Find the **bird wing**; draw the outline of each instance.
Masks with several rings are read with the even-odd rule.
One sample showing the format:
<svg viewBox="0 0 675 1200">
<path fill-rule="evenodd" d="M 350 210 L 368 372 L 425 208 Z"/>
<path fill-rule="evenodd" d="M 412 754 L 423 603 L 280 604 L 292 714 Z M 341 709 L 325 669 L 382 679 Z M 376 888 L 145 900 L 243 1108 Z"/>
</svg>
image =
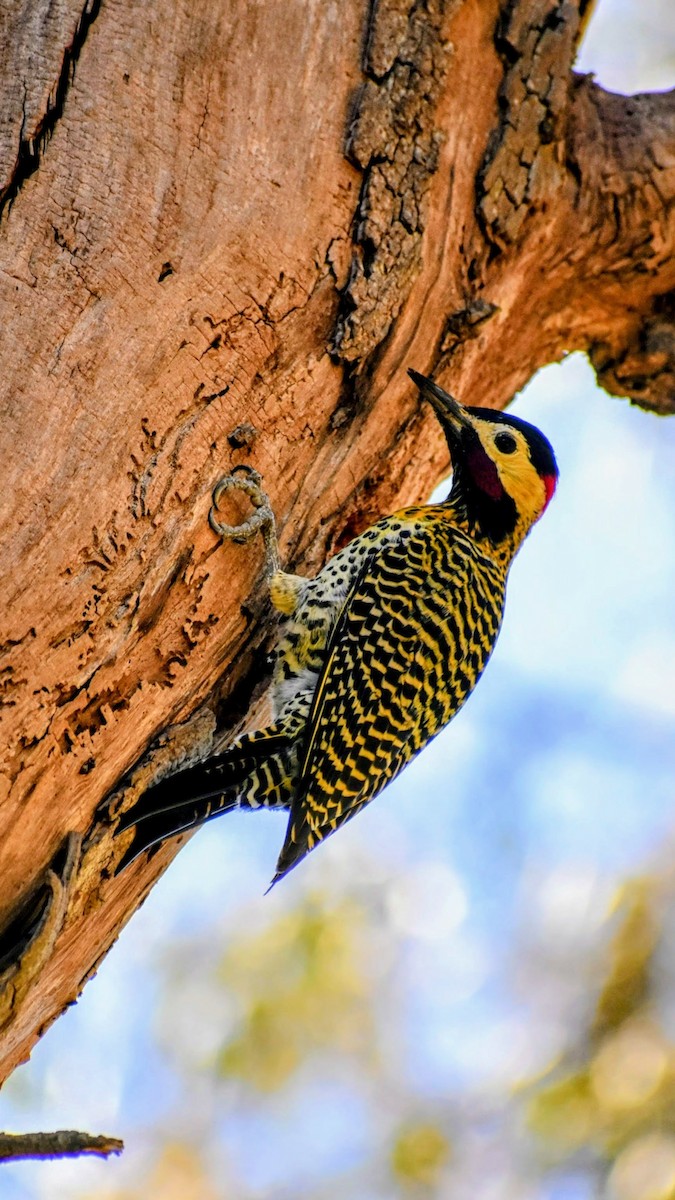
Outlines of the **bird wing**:
<svg viewBox="0 0 675 1200">
<path fill-rule="evenodd" d="M 476 561 L 468 538 L 443 520 L 427 521 L 401 530 L 397 541 L 381 544 L 368 556 L 348 595 L 331 635 L 308 721 L 308 732 L 300 778 L 293 802 L 287 835 L 274 880 L 281 876 L 310 849 L 373 798 L 454 715 L 476 683 L 492 646 L 469 667 L 465 660 L 474 647 L 465 618 L 470 607 L 471 580 Z"/>
</svg>

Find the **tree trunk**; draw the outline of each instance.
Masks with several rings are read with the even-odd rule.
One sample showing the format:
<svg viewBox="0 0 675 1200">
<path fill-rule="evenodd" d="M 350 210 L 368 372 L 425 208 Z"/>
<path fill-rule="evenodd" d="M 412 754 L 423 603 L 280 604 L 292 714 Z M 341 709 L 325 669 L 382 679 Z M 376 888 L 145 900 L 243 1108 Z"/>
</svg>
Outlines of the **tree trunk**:
<svg viewBox="0 0 675 1200">
<path fill-rule="evenodd" d="M 570 71 L 586 0 L 293 0 L 147 1 L 7 0 L 2 13 L 0 109 L 0 313 L 4 345 L 1 390 L 3 456 L 2 744 L 5 751 L 0 797 L 0 1079 L 28 1054 L 37 1037 L 76 995 L 177 848 L 177 841 L 118 877 L 112 874 L 125 845 L 112 839 L 115 813 L 171 763 L 203 754 L 259 714 L 268 677 L 265 646 L 275 631 L 261 581 L 262 549 L 220 544 L 207 523 L 212 487 L 236 463 L 252 463 L 262 474 L 280 523 L 282 556 L 291 568 L 312 574 L 339 545 L 396 504 L 421 500 L 448 465 L 439 431 L 406 377 L 406 367 L 432 372 L 463 401 L 502 407 L 539 367 L 579 348 L 588 352 L 604 387 L 663 413 L 675 410 L 675 93 L 621 98 Z"/>
</svg>

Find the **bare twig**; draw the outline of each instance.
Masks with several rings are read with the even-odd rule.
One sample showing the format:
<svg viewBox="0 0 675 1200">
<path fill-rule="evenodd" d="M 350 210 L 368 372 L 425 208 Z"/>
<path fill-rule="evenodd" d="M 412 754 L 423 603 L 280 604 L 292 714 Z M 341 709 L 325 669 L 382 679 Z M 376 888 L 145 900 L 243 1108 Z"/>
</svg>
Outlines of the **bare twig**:
<svg viewBox="0 0 675 1200">
<path fill-rule="evenodd" d="M 94 1135 L 74 1130 L 59 1130 L 50 1132 L 38 1132 L 14 1134 L 0 1132 L 0 1161 L 27 1159 L 41 1159 L 83 1155 L 97 1155 L 105 1157 L 111 1154 L 120 1154 L 125 1147 L 122 1140 L 102 1135 Z"/>
</svg>

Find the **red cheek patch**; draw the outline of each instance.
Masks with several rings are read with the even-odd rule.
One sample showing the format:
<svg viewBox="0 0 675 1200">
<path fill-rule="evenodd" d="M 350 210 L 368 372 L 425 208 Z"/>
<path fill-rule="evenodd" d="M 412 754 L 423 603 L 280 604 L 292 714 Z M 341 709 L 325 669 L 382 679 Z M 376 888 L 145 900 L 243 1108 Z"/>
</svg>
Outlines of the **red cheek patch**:
<svg viewBox="0 0 675 1200">
<path fill-rule="evenodd" d="M 557 476 L 553 474 L 547 474 L 542 476 L 545 489 L 546 497 L 544 508 L 542 511 L 544 511 L 550 502 L 556 489 L 557 481 Z"/>
</svg>

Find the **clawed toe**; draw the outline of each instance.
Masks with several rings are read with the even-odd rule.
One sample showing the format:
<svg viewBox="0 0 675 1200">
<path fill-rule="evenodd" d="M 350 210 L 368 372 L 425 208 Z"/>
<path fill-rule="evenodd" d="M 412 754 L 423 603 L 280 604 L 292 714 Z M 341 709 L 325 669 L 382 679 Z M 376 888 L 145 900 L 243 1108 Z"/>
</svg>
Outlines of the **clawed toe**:
<svg viewBox="0 0 675 1200">
<path fill-rule="evenodd" d="M 224 477 L 224 479 L 233 478 L 238 474 L 242 474 L 258 487 L 260 487 L 262 480 L 260 473 L 248 464 L 238 464 L 233 467 L 229 476 Z M 225 480 L 220 480 L 221 483 Z"/>
<path fill-rule="evenodd" d="M 269 499 L 262 489 L 262 476 L 253 468 L 244 463 L 234 467 L 231 473 L 220 479 L 214 488 L 212 495 L 212 505 L 209 512 L 209 523 L 214 532 L 222 538 L 241 544 L 250 541 L 259 531 L 263 533 L 268 557 L 270 571 L 278 567 L 278 557 L 276 545 L 275 521 Z M 240 491 L 247 495 L 255 510 L 247 520 L 237 525 L 230 525 L 219 520 L 217 514 L 223 495 L 232 490 Z"/>
<path fill-rule="evenodd" d="M 260 486 L 262 480 L 260 474 L 252 468 L 243 465 L 234 468 L 232 473 L 220 479 L 213 490 L 209 521 L 212 529 L 221 537 L 238 542 L 246 542 L 267 523 L 274 520 L 268 498 Z M 246 521 L 238 525 L 229 525 L 218 520 L 217 513 L 223 495 L 232 490 L 242 491 L 248 496 L 255 510 Z"/>
</svg>

